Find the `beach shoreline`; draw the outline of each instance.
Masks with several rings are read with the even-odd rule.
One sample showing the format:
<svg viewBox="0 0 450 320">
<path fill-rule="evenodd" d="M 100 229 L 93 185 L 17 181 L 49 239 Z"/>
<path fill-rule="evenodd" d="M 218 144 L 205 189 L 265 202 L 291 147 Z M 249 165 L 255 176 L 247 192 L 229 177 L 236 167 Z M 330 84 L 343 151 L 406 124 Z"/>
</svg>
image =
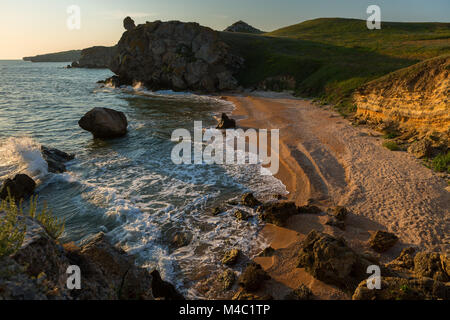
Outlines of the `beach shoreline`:
<svg viewBox="0 0 450 320">
<path fill-rule="evenodd" d="M 232 114 L 241 128 L 270 129 L 280 129 L 280 170 L 275 176 L 284 184 L 289 192 L 288 199 L 298 206 L 314 204 L 326 212 L 335 206 L 345 206 L 351 213 L 347 219 L 345 231 L 326 224 L 327 215 L 303 215 L 291 217 L 283 228 L 267 223 L 261 231 L 276 253 L 271 257 L 258 257 L 254 259 L 270 274 L 272 283 L 260 294 L 269 294 L 279 300 L 290 290 L 295 289 L 301 284 L 308 285 L 319 299 L 350 299 L 348 295 L 314 278 L 296 265 L 294 261 L 300 245 L 310 231 L 316 230 L 338 237 L 343 237 L 351 248 L 358 252 L 374 254 L 382 263 L 387 263 L 399 255 L 402 249 L 413 246 L 420 250 L 447 252 L 450 244 L 450 222 L 448 218 L 450 198 L 445 181 L 406 152 L 393 152 L 383 148 L 381 136 L 369 128 L 357 128 L 330 108 L 317 106 L 308 101 L 279 94 L 259 93 L 249 95 L 229 95 L 221 98 L 234 104 L 235 108 Z M 372 233 L 378 230 L 390 231 L 401 239 L 394 247 L 382 254 L 376 254 L 368 248 L 367 243 Z"/>
</svg>

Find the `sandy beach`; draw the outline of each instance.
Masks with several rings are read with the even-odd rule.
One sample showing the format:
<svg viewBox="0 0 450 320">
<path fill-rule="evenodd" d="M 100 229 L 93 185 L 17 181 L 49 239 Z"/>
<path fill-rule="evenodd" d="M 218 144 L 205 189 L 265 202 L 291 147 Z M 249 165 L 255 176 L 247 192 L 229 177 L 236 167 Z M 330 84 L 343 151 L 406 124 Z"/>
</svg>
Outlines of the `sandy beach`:
<svg viewBox="0 0 450 320">
<path fill-rule="evenodd" d="M 424 166 L 416 158 L 405 152 L 393 152 L 383 147 L 381 134 L 366 127 L 354 127 L 351 123 L 329 108 L 315 106 L 311 102 L 281 95 L 264 93 L 247 96 L 228 96 L 223 98 L 236 105 L 233 116 L 242 128 L 280 129 L 280 170 L 276 176 L 284 183 L 290 193 L 288 198 L 300 205 L 311 203 L 324 209 L 338 205 L 347 207 L 350 211 L 345 231 L 326 225 L 327 215 L 301 215 L 290 218 L 284 229 L 269 224 L 261 231 L 276 251 L 274 257 L 255 258 L 272 277 L 272 285 L 266 287 L 264 293 L 280 298 L 290 289 L 297 288 L 300 283 L 308 285 L 319 299 L 349 299 L 345 294 L 315 279 L 303 270 L 296 267 L 296 256 L 301 240 L 313 229 L 345 238 L 351 247 L 360 252 L 370 251 L 366 243 L 373 231 L 383 230 L 395 233 L 400 239 L 399 243 L 385 253 L 377 256 L 384 263 L 396 257 L 404 247 L 414 246 L 426 250 L 446 251 L 450 249 L 450 195 L 446 181 Z"/>
</svg>

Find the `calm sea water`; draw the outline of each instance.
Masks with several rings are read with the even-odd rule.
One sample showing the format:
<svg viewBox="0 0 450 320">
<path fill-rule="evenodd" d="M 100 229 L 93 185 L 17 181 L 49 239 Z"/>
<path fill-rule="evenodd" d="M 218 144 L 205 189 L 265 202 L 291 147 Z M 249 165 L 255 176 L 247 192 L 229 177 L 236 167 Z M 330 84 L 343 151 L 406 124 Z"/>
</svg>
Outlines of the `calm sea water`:
<svg viewBox="0 0 450 320">
<path fill-rule="evenodd" d="M 235 221 L 233 208 L 215 218 L 210 213 L 211 208 L 236 198 L 248 189 L 261 197 L 277 193 L 285 193 L 285 187 L 272 176 L 261 176 L 259 165 L 175 165 L 169 160 L 174 143 L 170 141 L 172 131 L 177 128 L 193 129 L 193 122 L 202 120 L 205 127 L 216 123 L 212 116 L 232 109 L 231 105 L 212 98 L 168 92 L 151 93 L 131 87 L 122 89 L 102 88 L 96 82 L 112 75 L 109 70 L 64 69 L 65 63 L 31 63 L 19 61 L 0 61 L 0 181 L 18 172 L 26 172 L 39 181 L 38 193 L 40 203 L 47 202 L 55 215 L 67 219 L 63 240 L 80 242 L 93 234 L 103 231 L 117 244 L 137 257 L 137 263 L 148 268 L 158 268 L 165 278 L 173 282 L 183 293 L 192 298 L 201 297 L 192 287 L 195 279 L 218 270 L 223 252 L 231 247 L 237 247 L 250 257 L 266 245 L 258 234 L 261 227 L 255 217 L 244 223 Z M 77 121 L 93 107 L 107 107 L 125 112 L 129 121 L 129 134 L 123 138 L 107 141 L 93 140 L 91 134 L 79 128 Z M 76 155 L 76 159 L 68 164 L 68 173 L 57 175 L 49 173 L 39 151 L 40 145 L 47 145 Z M 188 246 L 173 250 L 170 245 L 172 237 L 181 231 L 188 234 L 193 238 Z"/>
</svg>

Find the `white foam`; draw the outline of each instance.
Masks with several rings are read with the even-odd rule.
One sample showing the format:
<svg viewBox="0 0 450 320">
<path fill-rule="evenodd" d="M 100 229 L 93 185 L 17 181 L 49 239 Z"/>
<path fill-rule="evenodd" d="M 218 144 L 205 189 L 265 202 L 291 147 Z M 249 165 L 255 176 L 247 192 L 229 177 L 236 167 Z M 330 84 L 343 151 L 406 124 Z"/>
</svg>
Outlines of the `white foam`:
<svg viewBox="0 0 450 320">
<path fill-rule="evenodd" d="M 41 153 L 41 145 L 34 140 L 28 137 L 22 137 L 18 138 L 14 137 L 10 137 L 0 144 L 0 177 L 3 178 L 12 176 L 18 173 L 25 173 L 37 180 L 42 180 L 48 173 L 48 165 Z"/>
</svg>

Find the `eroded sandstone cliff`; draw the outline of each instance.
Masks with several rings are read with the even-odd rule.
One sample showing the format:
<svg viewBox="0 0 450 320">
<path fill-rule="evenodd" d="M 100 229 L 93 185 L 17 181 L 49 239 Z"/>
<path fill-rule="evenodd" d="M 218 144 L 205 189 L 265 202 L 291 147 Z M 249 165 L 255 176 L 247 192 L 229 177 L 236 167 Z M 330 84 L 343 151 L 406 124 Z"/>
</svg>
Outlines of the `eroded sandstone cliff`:
<svg viewBox="0 0 450 320">
<path fill-rule="evenodd" d="M 394 125 L 398 130 L 413 133 L 417 139 L 431 135 L 436 136 L 442 141 L 448 141 L 450 129 L 450 54 L 425 61 L 404 69 L 399 70 L 365 85 L 353 95 L 357 109 L 356 116 L 371 123 Z"/>
</svg>

